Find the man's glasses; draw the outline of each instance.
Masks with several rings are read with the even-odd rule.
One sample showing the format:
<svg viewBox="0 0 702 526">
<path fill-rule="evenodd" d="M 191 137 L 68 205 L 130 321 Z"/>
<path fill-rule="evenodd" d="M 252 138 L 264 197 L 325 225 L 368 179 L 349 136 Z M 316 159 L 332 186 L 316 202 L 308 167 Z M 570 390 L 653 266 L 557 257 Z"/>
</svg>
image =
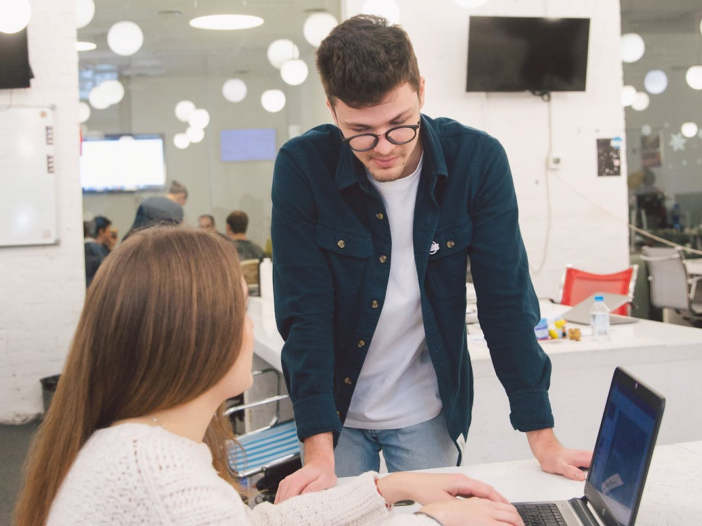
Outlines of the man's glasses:
<svg viewBox="0 0 702 526">
<path fill-rule="evenodd" d="M 391 143 L 397 145 L 403 145 L 413 141 L 416 137 L 421 124 L 417 123 L 416 125 L 404 125 L 395 127 L 388 130 L 382 134 L 365 133 L 346 138 L 341 134 L 342 138 L 342 142 L 347 143 L 352 150 L 358 152 L 365 152 L 374 149 L 377 145 L 382 135 Z"/>
</svg>

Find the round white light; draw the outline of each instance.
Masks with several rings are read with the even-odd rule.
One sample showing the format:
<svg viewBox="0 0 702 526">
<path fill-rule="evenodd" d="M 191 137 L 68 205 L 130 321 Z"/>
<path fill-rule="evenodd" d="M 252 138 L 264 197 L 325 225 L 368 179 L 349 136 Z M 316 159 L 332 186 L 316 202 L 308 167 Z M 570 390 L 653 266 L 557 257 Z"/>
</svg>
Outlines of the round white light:
<svg viewBox="0 0 702 526">
<path fill-rule="evenodd" d="M 321 43 L 338 23 L 334 16 L 328 13 L 314 13 L 308 17 L 303 26 L 303 34 L 308 43 L 316 47 L 318 47 Z"/>
<path fill-rule="evenodd" d="M 641 131 L 642 135 L 647 136 L 649 136 L 652 132 L 652 128 L 650 125 L 646 124 L 642 126 Z"/>
<path fill-rule="evenodd" d="M 205 134 L 204 130 L 200 128 L 196 128 L 191 126 L 186 129 L 186 135 L 190 143 L 197 143 L 201 142 L 204 138 Z"/>
<path fill-rule="evenodd" d="M 264 91 L 261 97 L 261 103 L 264 109 L 269 112 L 275 113 L 283 109 L 285 105 L 286 101 L 285 95 L 282 91 L 274 89 L 275 90 L 268 90 Z"/>
<path fill-rule="evenodd" d="M 643 111 L 648 108 L 650 101 L 648 94 L 644 92 L 637 92 L 636 98 L 631 107 L 637 111 Z"/>
<path fill-rule="evenodd" d="M 280 71 L 283 81 L 290 85 L 296 86 L 302 84 L 306 79 L 308 75 L 308 67 L 304 61 L 299 59 L 296 59 L 285 62 L 282 66 Z"/>
<path fill-rule="evenodd" d="M 663 71 L 659 70 L 652 70 L 647 73 L 644 80 L 644 86 L 647 91 L 652 94 L 659 94 L 665 91 L 668 85 L 668 77 Z"/>
<path fill-rule="evenodd" d="M 188 123 L 193 127 L 202 129 L 206 128 L 210 121 L 210 116 L 206 109 L 195 109 L 190 115 L 188 119 Z"/>
<path fill-rule="evenodd" d="M 454 2 L 462 7 L 469 8 L 475 8 L 480 7 L 487 3 L 488 0 L 454 0 Z"/>
<path fill-rule="evenodd" d="M 78 29 L 82 28 L 88 25 L 92 20 L 94 16 L 95 12 L 95 5 L 93 0 L 76 0 L 76 25 Z"/>
<path fill-rule="evenodd" d="M 184 133 L 179 133 L 174 136 L 173 142 L 175 146 L 179 149 L 184 149 L 188 147 L 190 143 L 188 136 Z"/>
<path fill-rule="evenodd" d="M 643 55 L 645 51 L 645 44 L 643 38 L 639 35 L 635 33 L 629 33 L 621 36 L 620 47 L 620 52 L 622 61 L 628 63 L 633 63 L 639 60 Z"/>
<path fill-rule="evenodd" d="M 80 41 L 76 42 L 76 50 L 80 52 L 85 51 L 90 51 L 96 49 L 96 44 L 89 42 L 83 42 Z"/>
<path fill-rule="evenodd" d="M 272 66 L 279 70 L 283 63 L 289 60 L 298 59 L 300 55 L 298 47 L 291 40 L 285 39 L 280 39 L 272 42 L 269 46 L 267 52 L 267 57 Z"/>
<path fill-rule="evenodd" d="M 225 82 L 222 87 L 222 92 L 225 99 L 230 102 L 237 103 L 243 101 L 247 94 L 247 86 L 243 80 L 237 78 L 235 79 L 230 79 Z"/>
<path fill-rule="evenodd" d="M 111 105 L 117 104 L 123 99 L 125 92 L 123 85 L 117 80 L 108 80 L 103 82 L 100 86 L 101 92 L 106 99 L 109 103 Z"/>
<path fill-rule="evenodd" d="M 693 89 L 698 90 L 702 90 L 702 66 L 699 65 L 688 68 L 686 75 L 686 80 L 689 86 Z"/>
<path fill-rule="evenodd" d="M 238 30 L 251 28 L 259 26 L 263 24 L 264 20 L 260 17 L 248 15 L 227 14 L 214 15 L 204 16 L 192 19 L 189 23 L 192 27 L 200 29 L 217 30 Z"/>
<path fill-rule="evenodd" d="M 632 105 L 636 99 L 637 92 L 635 87 L 630 85 L 625 85 L 622 89 L 622 102 L 623 106 L 627 107 Z"/>
<path fill-rule="evenodd" d="M 697 135 L 699 129 L 697 124 L 693 122 L 685 122 L 681 127 L 681 132 L 686 138 L 691 138 Z"/>
<path fill-rule="evenodd" d="M 193 102 L 188 100 L 184 100 L 177 103 L 175 107 L 175 114 L 178 120 L 182 122 L 187 122 L 190 116 L 196 108 Z"/>
<path fill-rule="evenodd" d="M 83 101 L 79 101 L 79 122 L 84 123 L 90 118 L 91 112 L 90 105 Z"/>
<path fill-rule="evenodd" d="M 103 92 L 99 86 L 95 86 L 97 87 L 92 88 L 89 94 L 89 102 L 92 107 L 96 109 L 101 110 L 108 108 L 110 106 L 110 102 Z"/>
<path fill-rule="evenodd" d="M 10 34 L 16 33 L 24 29 L 28 24 L 31 18 L 32 12 L 29 0 L 0 0 L 0 32 Z"/>
<path fill-rule="evenodd" d="M 128 21 L 122 21 L 113 25 L 108 32 L 107 39 L 108 45 L 113 52 L 122 56 L 129 56 L 134 54 L 142 47 L 144 40 L 144 36 L 142 31 L 136 23 Z"/>
<path fill-rule="evenodd" d="M 390 24 L 395 24 L 399 23 L 400 15 L 400 8 L 395 0 L 366 0 L 361 10 L 362 14 L 367 14 L 379 16 L 386 18 Z"/>
</svg>

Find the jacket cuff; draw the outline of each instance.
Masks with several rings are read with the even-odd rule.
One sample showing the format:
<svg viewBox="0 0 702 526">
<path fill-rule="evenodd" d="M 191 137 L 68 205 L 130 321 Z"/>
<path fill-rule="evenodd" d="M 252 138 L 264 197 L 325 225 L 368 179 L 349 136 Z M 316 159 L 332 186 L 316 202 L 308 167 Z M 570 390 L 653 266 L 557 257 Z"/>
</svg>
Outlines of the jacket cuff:
<svg viewBox="0 0 702 526">
<path fill-rule="evenodd" d="M 293 403 L 293 407 L 298 437 L 301 442 L 307 437 L 323 433 L 333 432 L 335 436 L 335 441 L 341 431 L 342 425 L 336 411 L 336 407 L 334 399 L 332 395 L 318 395 L 297 400 Z"/>
<path fill-rule="evenodd" d="M 554 427 L 554 421 L 547 390 L 543 389 L 529 389 L 515 392 L 509 395 L 510 406 L 511 410 L 510 419 L 513 428 L 523 432 Z"/>
</svg>

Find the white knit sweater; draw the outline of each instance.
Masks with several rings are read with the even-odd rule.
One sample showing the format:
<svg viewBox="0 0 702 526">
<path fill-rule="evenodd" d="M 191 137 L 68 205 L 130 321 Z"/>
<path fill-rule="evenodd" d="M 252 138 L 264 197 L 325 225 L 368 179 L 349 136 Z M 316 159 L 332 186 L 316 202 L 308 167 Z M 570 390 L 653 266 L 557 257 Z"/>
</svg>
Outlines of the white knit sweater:
<svg viewBox="0 0 702 526">
<path fill-rule="evenodd" d="M 386 509 L 384 500 L 377 491 L 373 473 L 366 473 L 349 485 L 291 499 L 279 505 L 263 503 L 251 510 L 242 501 L 238 493 L 215 472 L 208 447 L 157 427 L 140 424 L 124 424 L 95 432 L 81 450 L 62 485 L 52 505 L 47 525 L 145 525 L 166 524 L 190 526 L 199 525 L 304 525 L 381 524 L 385 526 L 415 525 L 436 526 L 435 522 L 425 516 L 401 515 L 392 517 Z"/>
</svg>

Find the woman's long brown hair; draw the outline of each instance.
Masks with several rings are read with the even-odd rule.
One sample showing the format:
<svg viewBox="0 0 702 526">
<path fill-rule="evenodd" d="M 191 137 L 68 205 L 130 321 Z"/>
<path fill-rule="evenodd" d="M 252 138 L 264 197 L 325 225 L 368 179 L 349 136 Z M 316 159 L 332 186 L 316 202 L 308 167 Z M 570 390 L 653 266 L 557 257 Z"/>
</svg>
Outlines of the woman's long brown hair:
<svg viewBox="0 0 702 526">
<path fill-rule="evenodd" d="M 181 405 L 198 397 L 216 384 L 234 364 L 242 344 L 246 308 L 236 247 L 219 236 L 171 227 L 149 229 L 135 234 L 104 261 L 87 293 L 86 300 L 58 387 L 49 410 L 32 443 L 25 465 L 25 482 L 15 512 L 16 526 L 44 526 L 58 490 L 83 445 L 96 430 L 110 426 L 115 421 L 142 416 Z M 226 443 L 235 436 L 221 406 L 207 429 L 205 440 L 213 453 L 213 466 L 226 481 L 234 483 L 227 464 Z"/>
</svg>

